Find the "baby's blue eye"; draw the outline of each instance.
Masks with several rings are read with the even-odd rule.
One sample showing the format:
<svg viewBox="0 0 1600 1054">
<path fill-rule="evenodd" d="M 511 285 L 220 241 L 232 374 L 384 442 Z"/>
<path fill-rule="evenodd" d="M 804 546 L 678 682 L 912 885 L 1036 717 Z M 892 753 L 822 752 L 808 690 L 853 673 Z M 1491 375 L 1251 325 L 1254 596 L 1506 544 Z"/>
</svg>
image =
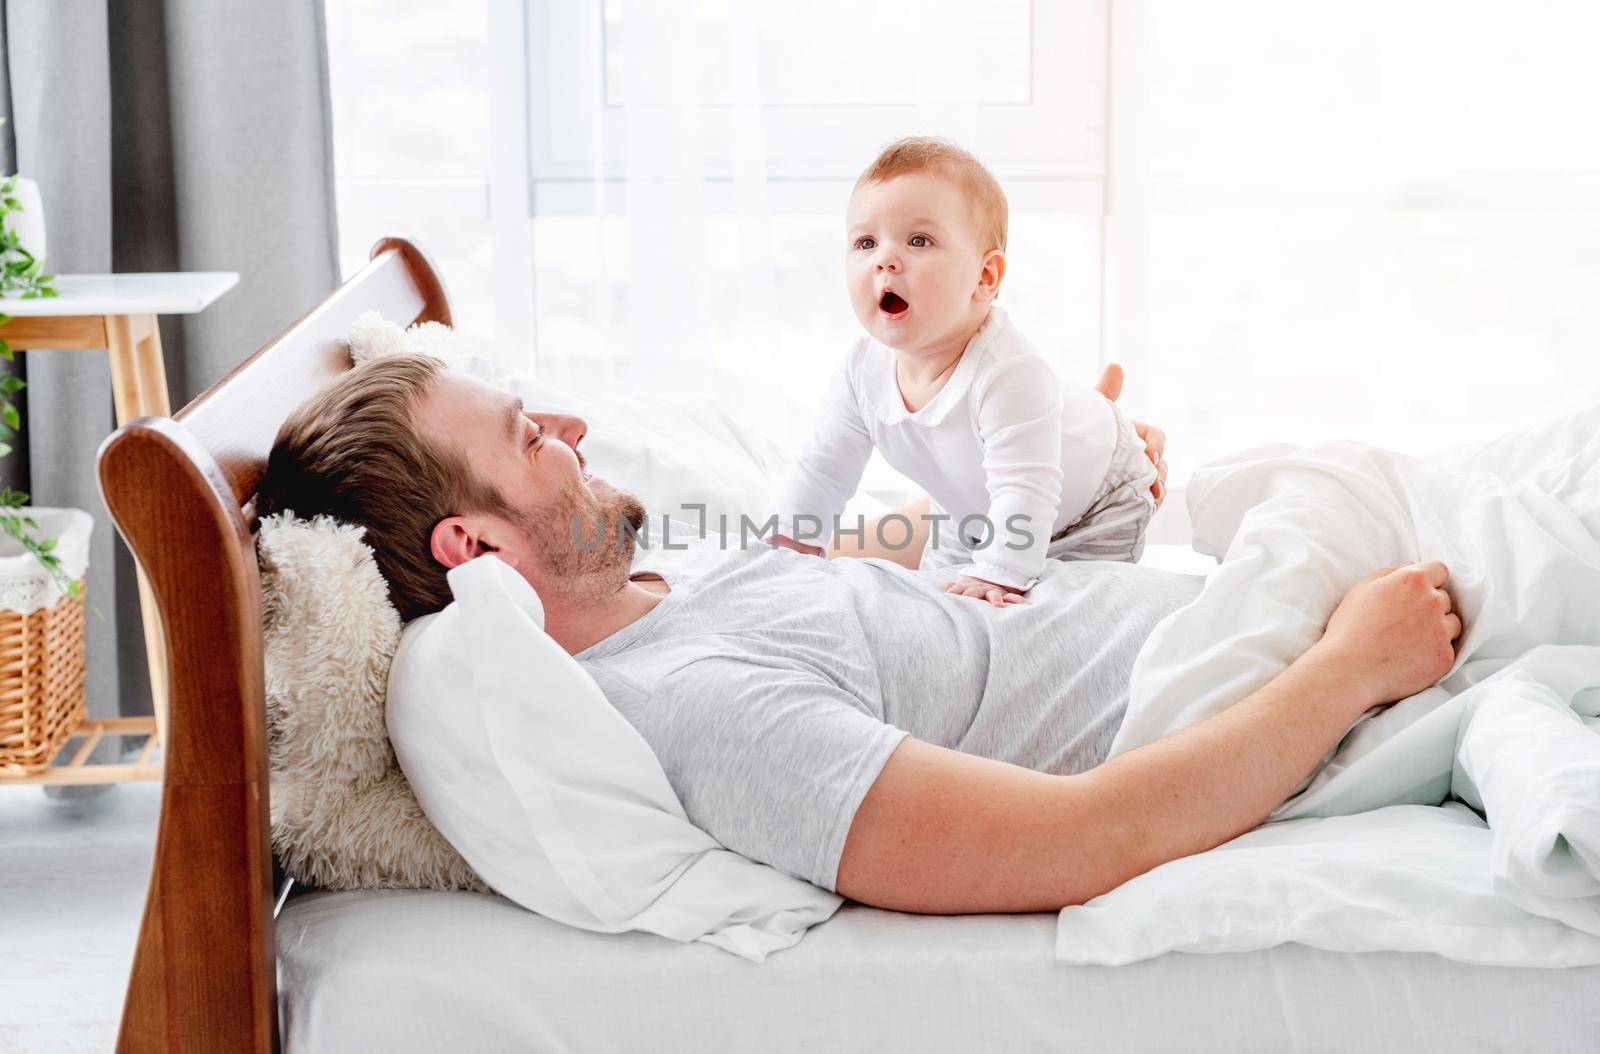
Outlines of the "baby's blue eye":
<svg viewBox="0 0 1600 1054">
<path fill-rule="evenodd" d="M 869 250 L 876 247 L 875 239 L 869 236 L 863 236 L 855 241 L 855 248 L 859 250 Z"/>
<path fill-rule="evenodd" d="M 909 239 L 908 244 L 913 247 L 927 247 L 932 245 L 931 241 L 926 235 L 918 234 L 913 236 Z"/>
</svg>

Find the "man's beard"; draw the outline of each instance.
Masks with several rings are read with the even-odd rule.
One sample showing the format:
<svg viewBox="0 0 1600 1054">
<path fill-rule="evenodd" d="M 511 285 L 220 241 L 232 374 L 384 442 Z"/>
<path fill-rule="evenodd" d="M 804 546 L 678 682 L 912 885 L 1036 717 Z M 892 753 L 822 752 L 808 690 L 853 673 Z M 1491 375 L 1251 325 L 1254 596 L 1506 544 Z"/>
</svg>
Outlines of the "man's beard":
<svg viewBox="0 0 1600 1054">
<path fill-rule="evenodd" d="M 634 494 L 607 485 L 605 493 L 598 493 L 580 483 L 525 515 L 522 524 L 550 588 L 570 599 L 596 599 L 613 593 L 626 583 L 636 546 L 636 535 L 644 526 L 646 509 Z"/>
</svg>

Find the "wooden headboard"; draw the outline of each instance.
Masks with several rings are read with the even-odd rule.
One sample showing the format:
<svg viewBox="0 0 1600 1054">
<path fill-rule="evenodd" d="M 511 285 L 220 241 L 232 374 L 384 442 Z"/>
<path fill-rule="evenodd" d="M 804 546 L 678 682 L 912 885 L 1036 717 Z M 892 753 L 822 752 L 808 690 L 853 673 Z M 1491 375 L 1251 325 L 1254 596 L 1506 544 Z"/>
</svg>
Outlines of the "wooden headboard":
<svg viewBox="0 0 1600 1054">
<path fill-rule="evenodd" d="M 444 286 L 424 251 L 408 240 L 387 237 L 375 246 L 367 267 L 170 419 L 143 417 L 120 427 L 102 444 L 98 457 L 99 486 L 117 527 L 148 577 L 164 631 L 169 696 L 160 817 L 152 874 L 120 1028 L 118 1051 L 275 1051 L 278 1047 L 272 877 L 259 579 L 253 539 L 253 497 L 279 426 L 308 396 L 352 366 L 344 339 L 355 316 L 371 309 L 398 323 L 452 320 Z"/>
</svg>

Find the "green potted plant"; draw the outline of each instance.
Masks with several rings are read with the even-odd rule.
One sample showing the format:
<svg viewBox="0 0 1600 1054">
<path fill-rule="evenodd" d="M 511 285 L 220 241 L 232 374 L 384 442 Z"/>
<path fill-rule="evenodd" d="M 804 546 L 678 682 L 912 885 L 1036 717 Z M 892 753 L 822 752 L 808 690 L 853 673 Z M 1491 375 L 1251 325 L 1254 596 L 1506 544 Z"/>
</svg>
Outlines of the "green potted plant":
<svg viewBox="0 0 1600 1054">
<path fill-rule="evenodd" d="M 0 299 L 11 296 L 27 299 L 56 296 L 52 275 L 43 272 L 43 242 L 42 223 L 24 227 L 18 217 L 26 208 L 19 175 L 0 176 Z M 77 598 L 81 591 L 80 583 L 69 577 L 55 553 L 56 538 L 38 538 L 39 523 L 26 510 L 29 494 L 6 487 L 0 489 L 0 530 L 23 546 L 48 570 L 66 595 Z M 19 376 L 0 377 L 0 459 L 10 454 L 13 448 L 9 440 L 21 427 L 20 413 L 12 398 L 26 385 Z M 0 358 L 11 362 L 15 354 L 7 342 L 0 336 Z M 38 193 L 30 187 L 27 196 L 37 212 Z M 9 316 L 0 310 L 0 326 L 9 321 Z"/>
<path fill-rule="evenodd" d="M 93 523 L 89 513 L 76 509 L 29 508 L 27 493 L 0 487 L 0 647 L 10 658 L 0 673 L 0 783 L 9 778 L 31 779 L 43 772 L 86 717 L 84 578 Z M 29 299 L 56 296 L 51 276 L 43 270 L 44 245 L 42 215 L 37 190 L 14 175 L 0 177 L 0 306 L 10 297 Z M 21 429 L 21 415 L 13 399 L 25 386 L 20 376 L 0 376 L 0 459 L 12 453 L 11 438 Z M 0 336 L 0 358 L 11 362 L 14 349 Z M 11 320 L 0 311 L 0 327 Z"/>
</svg>

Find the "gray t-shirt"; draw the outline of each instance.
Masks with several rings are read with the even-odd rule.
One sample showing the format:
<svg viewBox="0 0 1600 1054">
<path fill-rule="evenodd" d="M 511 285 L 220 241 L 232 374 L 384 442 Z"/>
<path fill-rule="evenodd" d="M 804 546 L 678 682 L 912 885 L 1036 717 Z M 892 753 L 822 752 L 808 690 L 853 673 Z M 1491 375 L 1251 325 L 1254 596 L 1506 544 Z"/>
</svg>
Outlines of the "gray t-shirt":
<svg viewBox="0 0 1600 1054">
<path fill-rule="evenodd" d="M 948 572 L 912 572 L 882 560 L 823 560 L 764 545 L 726 551 L 715 536 L 681 551 L 642 551 L 634 570 L 660 573 L 672 590 L 645 616 L 576 656 L 611 701 L 654 750 L 691 820 L 730 849 L 831 890 L 855 810 L 903 736 L 1053 774 L 1080 772 L 1102 762 L 1124 714 L 1132 662 L 1157 621 L 1198 594 L 1201 579 L 1121 563 L 1049 561 L 1027 604 L 1003 608 L 939 592 Z"/>
</svg>

